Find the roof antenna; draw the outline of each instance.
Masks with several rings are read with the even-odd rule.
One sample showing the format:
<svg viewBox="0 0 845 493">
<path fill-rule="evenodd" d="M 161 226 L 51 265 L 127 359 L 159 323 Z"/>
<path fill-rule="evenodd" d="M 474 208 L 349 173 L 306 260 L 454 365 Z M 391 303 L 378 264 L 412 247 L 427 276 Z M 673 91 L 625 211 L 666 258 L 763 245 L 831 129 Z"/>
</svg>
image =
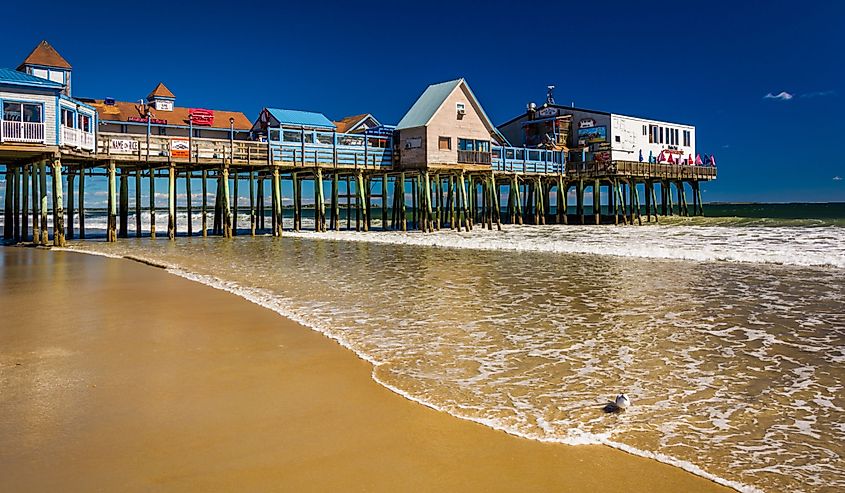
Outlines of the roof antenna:
<svg viewBox="0 0 845 493">
<path fill-rule="evenodd" d="M 556 104 L 555 103 L 553 93 L 555 86 L 553 85 L 548 85 L 547 88 L 547 98 L 546 103 L 550 105 Z"/>
</svg>

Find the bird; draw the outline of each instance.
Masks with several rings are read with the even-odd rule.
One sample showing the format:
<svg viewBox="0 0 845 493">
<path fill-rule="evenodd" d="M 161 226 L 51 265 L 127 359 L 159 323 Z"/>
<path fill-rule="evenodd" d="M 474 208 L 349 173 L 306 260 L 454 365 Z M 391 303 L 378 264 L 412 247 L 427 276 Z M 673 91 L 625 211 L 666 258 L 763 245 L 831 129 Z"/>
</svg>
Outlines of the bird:
<svg viewBox="0 0 845 493">
<path fill-rule="evenodd" d="M 616 406 L 621 409 L 626 409 L 631 405 L 631 401 L 626 394 L 623 393 L 616 396 L 615 402 Z"/>
</svg>

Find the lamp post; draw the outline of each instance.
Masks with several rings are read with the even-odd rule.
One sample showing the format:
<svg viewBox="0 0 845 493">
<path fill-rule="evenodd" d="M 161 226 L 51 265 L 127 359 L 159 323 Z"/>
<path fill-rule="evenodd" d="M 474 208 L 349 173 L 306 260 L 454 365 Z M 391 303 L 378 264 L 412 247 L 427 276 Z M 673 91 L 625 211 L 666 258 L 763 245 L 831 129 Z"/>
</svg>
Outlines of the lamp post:
<svg viewBox="0 0 845 493">
<path fill-rule="evenodd" d="M 234 134 L 234 118 L 230 116 L 229 120 L 230 126 L 230 162 L 233 158 Z"/>
</svg>

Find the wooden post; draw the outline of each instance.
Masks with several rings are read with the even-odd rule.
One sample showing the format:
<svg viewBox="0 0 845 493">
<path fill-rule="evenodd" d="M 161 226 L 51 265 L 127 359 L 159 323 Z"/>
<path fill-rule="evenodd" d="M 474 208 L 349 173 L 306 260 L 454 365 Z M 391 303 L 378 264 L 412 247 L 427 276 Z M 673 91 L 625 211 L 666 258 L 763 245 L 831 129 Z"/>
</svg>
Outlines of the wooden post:
<svg viewBox="0 0 845 493">
<path fill-rule="evenodd" d="M 40 229 L 39 225 L 40 211 L 39 178 L 38 165 L 34 163 L 32 167 L 31 179 L 32 183 L 32 214 L 33 244 L 40 244 Z"/>
<path fill-rule="evenodd" d="M 232 206 L 232 225 L 231 232 L 233 236 L 237 234 L 238 225 L 237 224 L 239 212 L 239 174 L 237 170 L 238 169 L 234 169 L 232 175 L 233 187 L 232 191 L 233 195 L 231 202 Z"/>
<path fill-rule="evenodd" d="M 469 232 L 472 228 L 472 221 L 468 209 L 468 201 L 465 177 L 464 172 L 461 170 L 459 177 L 459 185 L 460 201 L 461 205 L 459 215 L 463 217 L 464 221 L 465 230 Z"/>
<path fill-rule="evenodd" d="M 382 187 L 381 186 L 382 199 L 381 204 L 382 208 L 381 213 L 382 226 L 382 230 L 387 231 L 388 227 L 388 223 L 387 219 L 388 215 L 388 177 L 387 173 L 383 173 L 381 181 Z"/>
<path fill-rule="evenodd" d="M 25 164 L 22 169 L 22 189 L 21 212 L 21 221 L 22 239 L 25 243 L 29 236 L 29 213 L 28 209 L 29 203 L 29 179 L 30 174 L 29 170 L 30 166 L 29 164 Z"/>
<path fill-rule="evenodd" d="M 316 173 L 315 180 L 315 231 L 322 232 L 326 232 L 325 217 L 325 204 L 322 169 L 318 167 L 315 172 Z"/>
<path fill-rule="evenodd" d="M 647 218 L 647 222 L 651 222 L 651 187 L 652 183 L 651 180 L 646 180 L 644 183 L 644 188 L 645 210 Z"/>
<path fill-rule="evenodd" d="M 424 177 L 425 193 L 425 205 L 426 209 L 425 211 L 427 231 L 432 233 L 434 229 L 433 224 L 435 221 L 432 199 L 432 189 L 429 172 L 425 171 Z"/>
<path fill-rule="evenodd" d="M 357 198 L 358 208 L 361 212 L 362 216 L 363 229 L 366 233 L 369 230 L 367 218 L 367 209 L 365 204 L 368 202 L 368 194 L 365 186 L 362 172 L 359 169 L 356 173 L 356 178 Z"/>
<path fill-rule="evenodd" d="M 699 212 L 697 213 L 701 216 L 704 216 L 704 213 L 702 197 L 700 186 L 700 184 L 697 180 L 695 183 L 696 187 L 695 194 L 696 192 L 699 208 Z"/>
<path fill-rule="evenodd" d="M 121 169 L 119 184 L 120 185 L 119 194 L 119 238 L 128 238 L 128 178 L 125 169 Z"/>
<path fill-rule="evenodd" d="M 300 218 L 301 210 L 300 205 L 299 182 L 298 173 L 292 173 L 291 178 L 292 182 L 293 200 L 293 209 L 294 207 L 293 216 L 293 231 L 299 231 L 301 222 L 300 224 L 301 216 Z"/>
<path fill-rule="evenodd" d="M 192 218 L 193 210 L 192 201 L 193 203 L 192 194 L 192 188 L 191 184 L 192 180 L 192 171 L 190 167 L 186 167 L 186 176 L 185 180 L 186 200 L 187 224 L 187 234 L 189 237 L 193 235 L 193 223 Z"/>
<path fill-rule="evenodd" d="M 654 187 L 654 182 L 652 182 L 651 185 L 651 191 L 652 207 L 654 212 L 654 216 L 655 222 L 659 222 L 658 217 L 657 201 L 656 194 Z"/>
<path fill-rule="evenodd" d="M 332 187 L 331 191 L 332 197 L 331 211 L 332 223 L 332 228 L 336 231 L 340 231 L 339 202 L 339 175 L 336 170 L 332 176 Z"/>
<path fill-rule="evenodd" d="M 141 199 L 141 187 L 142 185 L 140 168 L 136 168 L 134 176 L 135 178 L 135 198 L 134 202 L 135 208 L 135 237 L 141 237 L 142 231 L 142 225 L 141 212 L 142 208 Z M 81 194 L 81 188 L 80 190 L 80 196 Z M 81 196 L 80 201 L 81 203 Z"/>
<path fill-rule="evenodd" d="M 636 213 L 636 217 L 639 225 L 642 225 L 642 220 L 641 215 L 639 194 L 636 180 L 632 180 L 631 184 L 632 186 L 631 192 L 633 196 L 634 206 Z"/>
<path fill-rule="evenodd" d="M 53 182 L 54 212 L 55 216 L 54 221 L 54 238 L 53 242 L 54 246 L 63 247 L 66 245 L 65 237 L 64 222 L 63 199 L 61 162 L 59 158 L 54 158 L 53 163 Z"/>
<path fill-rule="evenodd" d="M 585 224 L 584 203 L 584 179 L 579 179 L 577 183 L 577 208 L 579 219 L 580 224 L 583 225 Z"/>
<path fill-rule="evenodd" d="M 255 175 L 254 170 L 250 169 L 249 174 L 249 193 L 250 215 L 250 235 L 255 237 L 256 233 L 256 228 L 257 224 L 256 220 L 255 197 Z"/>
<path fill-rule="evenodd" d="M 273 212 L 275 219 L 275 223 L 274 236 L 282 237 L 283 228 L 283 213 L 282 202 L 281 185 L 279 175 L 279 170 L 277 166 L 273 166 L 273 180 L 272 178 L 273 193 L 275 197 L 275 203 Z"/>
<path fill-rule="evenodd" d="M 265 200 L 264 185 L 265 179 L 259 171 L 258 175 L 257 188 L 257 198 L 256 202 L 257 210 L 257 230 L 265 230 Z"/>
<path fill-rule="evenodd" d="M 398 194 L 399 198 L 400 223 L 401 231 L 407 231 L 407 216 L 405 191 L 406 189 L 406 181 L 405 172 L 400 172 L 400 178 L 397 184 L 396 190 Z"/>
<path fill-rule="evenodd" d="M 600 226 L 601 222 L 601 218 L 600 181 L 596 178 L 593 183 L 593 209 L 595 224 Z"/>
<path fill-rule="evenodd" d="M 66 237 L 68 239 L 73 239 L 74 235 L 74 217 L 75 213 L 74 194 L 74 182 L 75 172 L 69 168 L 67 178 L 67 184 L 68 188 L 67 197 L 67 214 Z M 27 234 L 27 229 L 25 223 L 24 224 L 23 233 L 24 231 L 24 238 Z M 23 203 L 25 207 L 27 197 L 24 196 Z M 26 177 L 24 174 L 24 187 L 26 184 Z M 21 217 L 26 218 L 26 213 Z M 27 170 L 24 166 L 24 172 Z M 26 188 L 24 190 L 26 194 Z"/>
<path fill-rule="evenodd" d="M 114 161 L 109 161 L 108 166 L 108 204 L 107 233 L 107 242 L 115 242 L 117 238 L 117 191 L 115 163 Z"/>
<path fill-rule="evenodd" d="M 5 240 L 9 240 L 13 238 L 14 234 L 13 227 L 14 227 L 13 212 L 14 188 L 14 176 L 9 165 L 5 165 L 5 175 L 4 216 L 4 221 L 3 236 Z"/>
<path fill-rule="evenodd" d="M 201 172 L 201 188 L 202 196 L 201 213 L 201 217 L 202 237 L 207 237 L 207 170 L 203 169 Z"/>
<path fill-rule="evenodd" d="M 491 176 L 492 200 L 493 206 L 492 211 L 498 231 L 502 231 L 501 220 L 500 201 L 499 186 L 496 180 L 495 173 L 491 169 Z"/>
<path fill-rule="evenodd" d="M 538 175 L 535 179 L 535 187 L 536 191 L 535 193 L 537 200 L 537 211 L 536 215 L 541 225 L 545 225 L 545 213 L 546 209 L 545 202 L 546 194 L 544 190 L 544 185 L 541 179 Z"/>
<path fill-rule="evenodd" d="M 155 170 L 151 165 L 149 168 L 149 197 L 150 229 L 150 239 L 156 239 L 156 226 L 155 217 L 156 213 L 155 208 Z"/>
<path fill-rule="evenodd" d="M 168 168 L 169 171 L 168 176 L 168 237 L 170 240 L 174 240 L 176 235 L 176 170 L 175 166 L 171 161 Z"/>
<path fill-rule="evenodd" d="M 670 216 L 674 215 L 674 206 L 672 196 L 671 181 L 667 180 L 666 182 L 666 198 L 668 203 L 668 207 L 669 215 Z"/>
<path fill-rule="evenodd" d="M 12 169 L 12 175 L 11 179 L 13 187 L 12 193 L 13 197 L 13 211 L 12 215 L 13 235 L 15 242 L 20 242 L 21 238 L 20 223 L 21 225 L 20 214 L 20 167 L 17 166 Z M 7 173 L 6 179 L 9 180 L 10 178 Z"/>
<path fill-rule="evenodd" d="M 229 167 L 225 164 L 222 169 L 223 197 L 221 204 L 223 209 L 222 213 L 223 225 L 223 236 L 226 238 L 231 238 L 233 234 L 232 230 L 233 226 L 230 197 L 229 182 Z"/>
</svg>

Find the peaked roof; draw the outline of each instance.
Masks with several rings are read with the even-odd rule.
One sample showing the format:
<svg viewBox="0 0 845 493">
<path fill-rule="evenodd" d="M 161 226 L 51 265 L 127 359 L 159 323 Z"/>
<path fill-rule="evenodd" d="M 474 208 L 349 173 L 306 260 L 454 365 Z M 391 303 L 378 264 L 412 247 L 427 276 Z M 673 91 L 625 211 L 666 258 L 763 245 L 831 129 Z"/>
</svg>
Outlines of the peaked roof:
<svg viewBox="0 0 845 493">
<path fill-rule="evenodd" d="M 6 68 L 0 68 L 0 84 L 5 84 L 19 86 L 35 87 L 40 88 L 56 89 L 60 90 L 64 87 L 62 84 L 28 74 L 18 71 Z"/>
<path fill-rule="evenodd" d="M 454 80 L 428 86 L 423 93 L 400 121 L 395 129 L 399 130 L 423 126 L 427 125 L 437 110 L 444 102 L 453 91 L 457 87 L 465 80 L 463 78 Z"/>
<path fill-rule="evenodd" d="M 326 117 L 321 113 L 296 110 L 292 110 L 271 108 L 266 108 L 267 112 L 282 125 L 289 125 L 311 127 L 320 127 L 334 129 L 335 125 Z"/>
<path fill-rule="evenodd" d="M 134 102 L 115 101 L 111 104 L 107 104 L 101 99 L 81 99 L 97 110 L 100 121 L 127 123 L 131 118 L 145 120 L 144 106 Z M 250 121 L 243 113 L 239 112 L 220 110 L 212 110 L 214 117 L 213 124 L 208 127 L 196 127 L 199 131 L 205 128 L 212 129 L 229 129 L 229 118 L 234 118 L 234 129 L 239 131 L 248 130 L 253 126 Z M 172 111 L 158 111 L 153 107 L 149 107 L 152 118 L 165 120 L 167 125 L 176 126 L 189 126 L 190 116 L 192 108 L 175 106 Z"/>
<path fill-rule="evenodd" d="M 66 69 L 71 69 L 71 65 L 45 40 L 42 40 L 23 61 L 18 68 L 19 69 L 26 65 L 38 65 L 42 66 Z"/>
<path fill-rule="evenodd" d="M 156 97 L 170 98 L 175 99 L 175 96 L 161 81 L 147 97 L 148 100 L 154 99 Z"/>
<path fill-rule="evenodd" d="M 362 123 L 369 118 L 375 121 L 378 126 L 380 123 L 373 115 L 368 113 L 369 114 L 361 114 L 348 116 L 333 122 L 336 126 L 337 132 L 342 133 L 347 133 L 350 131 L 354 130 Z"/>
<path fill-rule="evenodd" d="M 454 80 L 432 85 L 427 88 L 397 125 L 396 130 L 426 126 L 431 120 L 437 111 L 453 91 L 460 86 L 464 87 L 470 99 L 471 104 L 475 107 L 490 133 L 499 138 L 503 144 L 509 143 L 486 114 L 464 78 Z"/>
</svg>

